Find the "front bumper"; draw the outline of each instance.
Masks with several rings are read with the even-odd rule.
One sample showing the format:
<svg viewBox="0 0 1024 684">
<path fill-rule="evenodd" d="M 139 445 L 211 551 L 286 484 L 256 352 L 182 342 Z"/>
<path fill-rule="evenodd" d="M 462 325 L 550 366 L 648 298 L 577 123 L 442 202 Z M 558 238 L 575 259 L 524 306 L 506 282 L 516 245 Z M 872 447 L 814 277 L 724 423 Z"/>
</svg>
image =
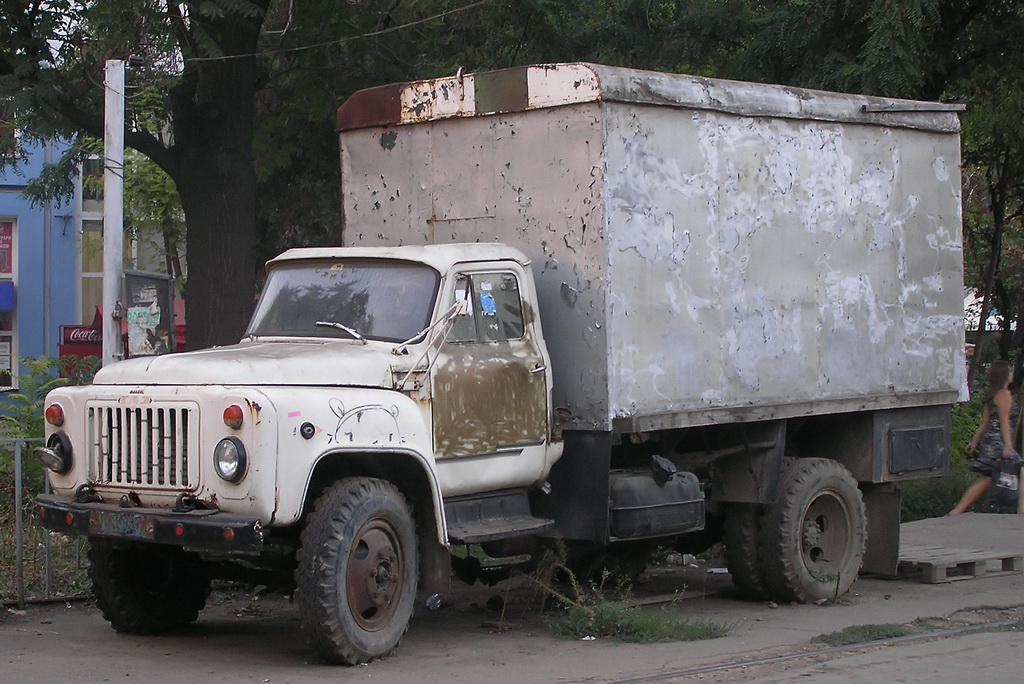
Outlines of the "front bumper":
<svg viewBox="0 0 1024 684">
<path fill-rule="evenodd" d="M 259 553 L 263 547 L 263 530 L 259 520 L 225 513 L 218 510 L 200 510 L 178 511 L 148 508 L 127 508 L 112 504 L 77 502 L 68 498 L 43 494 L 36 498 L 37 510 L 43 525 L 50 530 L 70 535 L 95 537 L 180 546 L 189 551 L 251 555 Z"/>
</svg>

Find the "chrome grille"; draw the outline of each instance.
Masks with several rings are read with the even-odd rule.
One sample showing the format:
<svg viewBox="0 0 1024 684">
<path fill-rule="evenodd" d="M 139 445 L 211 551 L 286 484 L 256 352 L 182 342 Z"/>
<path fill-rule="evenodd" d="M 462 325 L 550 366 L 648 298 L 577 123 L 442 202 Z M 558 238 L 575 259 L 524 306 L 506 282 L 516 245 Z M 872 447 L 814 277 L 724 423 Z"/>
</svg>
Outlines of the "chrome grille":
<svg viewBox="0 0 1024 684">
<path fill-rule="evenodd" d="M 195 406 L 178 404 L 163 406 L 152 404 L 134 406 L 112 405 L 89 405 L 87 423 L 91 470 L 95 483 L 186 490 L 194 488 L 196 484 L 198 460 L 195 453 L 198 431 L 197 410 Z"/>
</svg>

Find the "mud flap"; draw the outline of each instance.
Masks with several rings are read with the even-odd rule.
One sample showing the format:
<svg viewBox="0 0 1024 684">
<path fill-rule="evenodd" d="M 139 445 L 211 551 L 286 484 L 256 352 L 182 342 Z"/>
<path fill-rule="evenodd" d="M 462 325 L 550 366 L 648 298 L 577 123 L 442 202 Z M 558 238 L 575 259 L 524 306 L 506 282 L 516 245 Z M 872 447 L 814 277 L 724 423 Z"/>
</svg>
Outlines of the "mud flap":
<svg viewBox="0 0 1024 684">
<path fill-rule="evenodd" d="M 885 577 L 896 577 L 899 558 L 901 500 L 899 487 L 894 482 L 880 484 L 861 484 L 861 490 L 866 509 L 867 519 L 867 538 L 861 573 Z"/>
</svg>

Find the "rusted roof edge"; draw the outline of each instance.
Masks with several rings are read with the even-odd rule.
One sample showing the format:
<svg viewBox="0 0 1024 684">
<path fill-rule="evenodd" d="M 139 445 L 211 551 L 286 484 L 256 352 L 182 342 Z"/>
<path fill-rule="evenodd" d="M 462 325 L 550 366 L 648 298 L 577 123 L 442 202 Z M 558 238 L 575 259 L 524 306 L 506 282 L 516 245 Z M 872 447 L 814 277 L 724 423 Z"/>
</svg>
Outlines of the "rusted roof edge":
<svg viewBox="0 0 1024 684">
<path fill-rule="evenodd" d="M 389 85 L 357 91 L 338 108 L 338 130 L 410 123 L 458 117 L 481 116 L 598 101 L 655 105 L 724 112 L 740 116 L 774 117 L 902 127 L 956 134 L 960 129 L 958 114 L 963 105 L 928 102 L 839 93 L 775 85 L 663 73 L 584 63 L 536 65 Z"/>
</svg>

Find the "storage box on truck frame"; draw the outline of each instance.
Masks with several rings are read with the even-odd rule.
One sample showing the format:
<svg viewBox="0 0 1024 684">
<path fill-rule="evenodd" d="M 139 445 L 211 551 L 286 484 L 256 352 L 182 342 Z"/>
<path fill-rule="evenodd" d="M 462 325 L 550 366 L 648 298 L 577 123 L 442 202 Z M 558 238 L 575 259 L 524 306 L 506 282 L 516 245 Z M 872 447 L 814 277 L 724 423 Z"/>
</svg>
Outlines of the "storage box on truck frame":
<svg viewBox="0 0 1024 684">
<path fill-rule="evenodd" d="M 573 411 L 568 428 L 637 431 L 871 409 L 952 404 L 965 384 L 958 106 L 887 99 L 580 64 L 529 67 L 376 88 L 353 95 L 339 110 L 345 245 L 383 245 L 492 241 L 514 245 L 531 256 L 554 372 L 554 402 Z"/>
</svg>

